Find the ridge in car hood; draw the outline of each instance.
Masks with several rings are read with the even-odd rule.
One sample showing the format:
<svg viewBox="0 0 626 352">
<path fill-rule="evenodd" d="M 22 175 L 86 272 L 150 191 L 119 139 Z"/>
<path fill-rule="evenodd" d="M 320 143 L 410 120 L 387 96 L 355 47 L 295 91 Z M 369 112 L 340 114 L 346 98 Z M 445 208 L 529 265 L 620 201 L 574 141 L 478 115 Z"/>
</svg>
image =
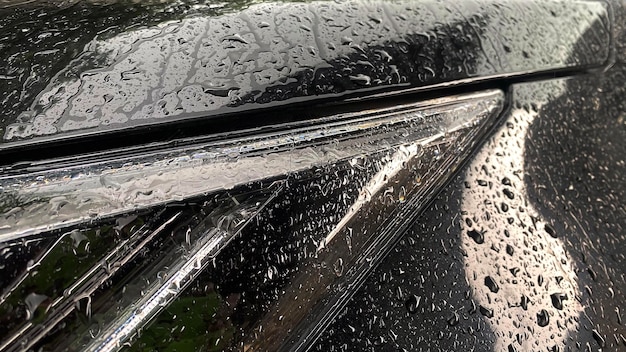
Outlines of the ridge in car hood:
<svg viewBox="0 0 626 352">
<path fill-rule="evenodd" d="M 374 91 L 432 87 L 443 84 L 458 84 L 473 80 L 524 75 L 528 73 L 589 68 L 605 64 L 609 54 L 609 22 L 606 4 L 598 2 L 526 2 L 499 4 L 495 2 L 465 1 L 457 4 L 428 1 L 358 1 L 336 2 L 315 1 L 307 3 L 271 3 L 250 5 L 247 9 L 235 11 L 236 4 L 222 9 L 185 2 L 172 4 L 78 3 L 66 8 L 39 6 L 8 7 L 2 10 L 0 61 L 8 63 L 0 72 L 0 108 L 4 115 L 0 123 L 1 149 L 9 149 L 21 145 L 195 118 L 202 118 L 320 99 L 333 100 Z M 574 47 L 578 34 L 592 27 L 595 35 L 586 48 Z M 256 116 L 262 125 L 271 116 Z M 573 28 L 556 34 L 556 28 Z"/>
</svg>

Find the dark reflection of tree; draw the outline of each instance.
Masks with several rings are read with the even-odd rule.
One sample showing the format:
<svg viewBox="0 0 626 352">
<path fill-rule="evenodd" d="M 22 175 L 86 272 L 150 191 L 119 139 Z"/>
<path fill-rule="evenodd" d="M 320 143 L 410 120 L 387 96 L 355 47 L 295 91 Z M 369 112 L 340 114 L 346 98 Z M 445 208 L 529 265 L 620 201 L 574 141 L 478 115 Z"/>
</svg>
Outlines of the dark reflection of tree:
<svg viewBox="0 0 626 352">
<path fill-rule="evenodd" d="M 477 16 L 465 22 L 435 25 L 429 32 L 438 34 L 430 38 L 415 34 L 406 36 L 400 41 L 389 41 L 370 47 L 362 47 L 363 51 L 355 49 L 352 54 L 328 62 L 328 67 L 317 70 L 302 70 L 293 84 L 269 87 L 260 95 L 250 94 L 243 98 L 244 102 L 252 101 L 263 102 L 283 100 L 303 95 L 328 94 L 363 88 L 359 83 L 348 77 L 363 74 L 379 84 L 398 83 L 398 78 L 404 77 L 403 82 L 415 85 L 449 80 L 475 75 L 480 58 L 480 45 L 483 25 L 475 27 L 476 23 L 481 24 L 482 19 Z M 284 198 L 289 201 L 274 211 L 270 221 L 271 227 L 261 227 L 234 241 L 218 259 L 212 276 L 218 290 L 224 297 L 237 297 L 237 303 L 231 318 L 243 331 L 242 336 L 251 336 L 255 324 L 280 296 L 295 271 L 307 269 L 298 264 L 303 262 L 304 239 L 294 234 L 295 230 L 290 223 L 290 217 L 321 207 L 323 203 L 333 200 L 324 205 L 328 208 L 333 206 L 341 193 L 349 191 L 344 186 L 332 191 L 340 193 L 335 197 L 314 201 L 310 194 L 316 191 L 314 187 L 295 184 Z M 379 55 L 383 51 L 393 57 L 393 61 L 387 63 L 384 56 Z M 308 215 L 306 221 L 324 221 Z M 355 64 L 367 59 L 372 65 Z M 268 281 L 268 271 L 272 271 L 274 277 Z M 354 194 L 358 195 L 359 189 L 354 189 Z M 311 308 L 303 305 L 303 309 Z M 323 217 L 328 218 L 326 212 Z"/>
<path fill-rule="evenodd" d="M 626 64 L 623 50 L 617 52 L 617 63 L 605 73 L 572 79 L 567 82 L 564 94 L 540 109 L 529 130 L 526 140 L 525 166 L 527 177 L 525 181 L 531 199 L 536 200 L 535 208 L 552 223 L 570 256 L 577 271 L 578 287 L 585 313 L 582 324 L 587 327 L 567 341 L 597 346 L 603 338 L 610 350 L 612 344 L 621 345 L 624 341 L 616 342 L 613 336 L 626 336 L 626 329 L 623 324 L 626 295 L 626 165 L 625 161 L 626 151 Z M 594 28 L 590 28 L 579 41 L 575 51 L 593 55 L 586 41 L 593 40 Z M 621 39 L 626 39 L 623 21 L 616 20 L 614 24 L 622 24 L 617 29 Z M 624 9 L 620 7 L 615 18 L 624 18 Z"/>
<path fill-rule="evenodd" d="M 472 77 L 478 74 L 490 74 L 494 72 L 478 72 L 477 63 L 488 61 L 481 46 L 481 35 L 487 20 L 482 15 L 474 15 L 464 21 L 456 23 L 435 23 L 432 28 L 421 28 L 422 34 L 407 34 L 399 40 L 383 40 L 381 44 L 367 46 L 360 43 L 352 43 L 344 45 L 358 44 L 353 46 L 351 54 L 334 58 L 326 62 L 318 68 L 303 68 L 292 77 L 292 83 L 271 85 L 263 87 L 263 91 L 255 91 L 242 97 L 232 105 L 239 106 L 249 103 L 269 103 L 297 97 L 328 95 L 353 91 L 356 95 L 363 88 L 392 86 L 399 84 L 414 86 L 422 86 Z"/>
<path fill-rule="evenodd" d="M 49 2 L 35 2 L 12 6 L 12 0 L 2 4 L 0 11 L 0 70 L 0 130 L 15 121 L 16 117 L 30 106 L 36 97 L 56 75 L 83 52 L 85 45 L 97 36 L 101 39 L 109 38 L 131 29 L 154 25 L 166 21 L 175 20 L 194 15 L 213 16 L 232 12 L 248 7 L 254 0 L 237 0 L 225 2 L 192 0 L 176 1 L 150 1 L 112 0 L 76 1 L 70 2 L 53 0 Z M 87 69 L 99 67 L 103 59 L 93 55 L 82 59 L 81 68 Z M 221 4 L 220 7 L 208 7 L 212 4 Z M 193 5 L 208 5 L 199 8 Z M 65 72 L 66 76 L 76 72 Z"/>
</svg>

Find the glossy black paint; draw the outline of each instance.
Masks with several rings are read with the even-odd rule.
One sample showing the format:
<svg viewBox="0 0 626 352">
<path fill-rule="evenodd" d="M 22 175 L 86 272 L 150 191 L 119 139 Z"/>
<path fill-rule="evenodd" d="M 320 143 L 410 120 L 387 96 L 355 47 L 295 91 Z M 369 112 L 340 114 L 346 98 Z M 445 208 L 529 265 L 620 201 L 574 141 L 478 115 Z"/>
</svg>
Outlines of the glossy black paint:
<svg viewBox="0 0 626 352">
<path fill-rule="evenodd" d="M 623 9 L 615 1 L 613 30 L 614 64 L 604 72 L 594 71 L 578 77 L 512 85 L 511 107 L 502 124 L 463 171 L 441 194 L 360 290 L 314 348 L 320 351 L 385 350 L 514 350 L 623 349 L 626 345 L 623 312 L 626 308 L 625 247 L 626 210 L 624 206 L 626 137 L 624 42 L 622 37 Z M 250 243 L 242 239 L 222 258 L 222 268 L 205 274 L 202 283 L 187 290 L 188 297 L 223 295 L 214 331 L 233 327 L 223 323 L 231 314 L 240 325 L 267 311 L 270 302 L 287 282 L 293 265 L 288 261 L 278 279 L 268 282 L 266 272 L 284 259 L 273 254 L 284 249 L 280 231 L 258 257 L 254 248 L 267 245 L 267 238 Z M 433 77 L 430 82 L 425 67 L 413 67 L 410 59 L 424 50 L 445 61 L 457 44 L 464 56 L 453 59 L 460 71 L 446 71 L 445 65 L 438 68 L 436 77 L 450 80 L 505 72 L 506 65 L 495 64 L 496 71 L 463 68 L 462 59 L 473 58 L 513 57 L 514 66 L 522 61 L 509 52 L 520 54 L 520 48 L 530 43 L 546 44 L 538 37 L 520 38 L 516 32 L 507 33 L 501 28 L 518 28 L 512 24 L 497 28 L 503 37 L 512 38 L 513 46 L 492 44 L 495 52 L 482 53 L 476 37 L 459 38 L 471 28 L 484 29 L 487 22 L 477 27 L 473 18 L 469 27 L 436 27 L 446 38 L 429 45 L 419 36 L 412 37 L 407 54 L 399 42 L 385 43 L 374 50 L 394 50 L 402 59 L 397 67 L 405 69 L 410 88 L 439 82 Z M 593 48 L 607 44 L 602 34 L 609 28 L 606 18 L 595 23 L 577 39 L 562 62 L 567 67 L 601 66 L 609 54 Z M 320 93 L 337 94 L 347 91 L 367 92 L 363 83 L 341 74 L 321 91 L 301 89 L 314 86 L 316 70 L 303 70 L 284 97 L 267 87 L 273 98 L 292 104 L 294 97 Z M 355 62 L 354 58 L 364 55 L 379 67 L 381 63 L 372 48 L 362 51 L 348 44 L 352 52 L 330 64 L 337 69 Z M 267 104 L 265 94 L 244 95 L 238 102 Z M 530 11 L 522 15 L 522 22 L 546 15 L 551 11 Z M 553 62 L 545 66 L 534 60 L 528 70 L 561 68 Z M 382 73 L 365 66 L 350 68 L 371 77 Z M 245 304 L 233 309 L 243 290 L 252 292 Z M 255 262 L 246 266 L 236 260 L 243 254 Z M 394 81 L 369 82 L 392 88 Z M 206 344 L 216 344 L 215 336 L 207 336 Z M 34 100 L 34 96 L 23 101 L 22 110 Z M 38 91 L 34 85 L 26 85 L 26 92 Z M 548 41 L 560 36 L 541 33 Z M 484 32 L 476 32 L 479 38 L 486 38 Z M 495 16 L 492 8 L 485 17 Z"/>
<path fill-rule="evenodd" d="M 189 2 L 139 5 L 123 3 L 104 4 L 79 2 L 69 7 L 38 5 L 8 7 L 2 10 L 0 61 L 8 62 L 0 77 L 0 108 L 3 112 L 1 149 L 5 150 L 27 144 L 55 141 L 140 126 L 162 126 L 164 122 L 242 112 L 268 107 L 333 100 L 375 92 L 461 83 L 465 80 L 515 76 L 548 71 L 577 70 L 602 65 L 608 60 L 609 34 L 609 12 L 603 3 L 567 2 L 489 2 L 465 1 L 458 3 L 430 2 L 325 2 L 260 4 L 247 9 L 249 2 L 235 3 L 216 9 Z M 593 33 L 583 47 L 574 47 L 577 38 L 587 25 Z M 267 116 L 258 117 L 260 124 L 272 122 Z"/>
<path fill-rule="evenodd" d="M 626 134 L 624 22 L 623 4 L 615 2 L 615 64 L 603 72 L 593 72 L 573 78 L 513 85 L 513 106 L 500 127 L 479 151 L 463 172 L 444 190 L 371 277 L 321 339 L 316 351 L 342 351 L 363 350 L 388 351 L 469 350 L 480 351 L 503 350 L 513 351 L 534 350 L 567 351 L 626 350 L 626 329 L 624 315 L 626 303 L 626 210 L 624 203 L 626 188 Z"/>
</svg>

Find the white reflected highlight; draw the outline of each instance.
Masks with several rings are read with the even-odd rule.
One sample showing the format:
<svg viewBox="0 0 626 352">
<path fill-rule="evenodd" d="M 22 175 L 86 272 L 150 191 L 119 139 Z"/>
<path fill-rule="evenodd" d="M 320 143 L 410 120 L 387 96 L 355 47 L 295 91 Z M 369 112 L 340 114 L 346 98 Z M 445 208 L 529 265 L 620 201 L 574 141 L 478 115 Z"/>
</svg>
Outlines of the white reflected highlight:
<svg viewBox="0 0 626 352">
<path fill-rule="evenodd" d="M 517 350 L 538 350 L 562 344 L 570 333 L 580 328 L 578 320 L 583 308 L 577 298 L 579 294 L 575 270 L 561 240 L 553 237 L 545 231 L 545 223 L 559 219 L 542 219 L 528 196 L 524 181 L 525 174 L 524 165 L 525 149 L 529 147 L 524 143 L 529 129 L 537 113 L 516 108 L 513 112 L 515 124 L 503 125 L 481 150 L 469 166 L 465 181 L 471 186 L 464 190 L 461 207 L 463 216 L 461 222 L 463 250 L 467 253 L 465 260 L 466 276 L 475 300 L 490 317 L 486 318 L 496 336 L 495 350 L 506 350 L 510 344 Z M 485 243 L 480 243 L 467 234 L 470 230 L 483 233 Z M 550 295 L 559 295 L 568 299 L 562 301 L 563 308 L 558 310 Z M 563 82 L 549 83 L 550 87 L 547 91 L 558 92 Z M 487 277 L 494 279 L 498 286 L 497 292 L 485 283 Z M 538 97 L 536 103 L 541 107 L 542 100 L 547 101 L 549 97 Z"/>
</svg>

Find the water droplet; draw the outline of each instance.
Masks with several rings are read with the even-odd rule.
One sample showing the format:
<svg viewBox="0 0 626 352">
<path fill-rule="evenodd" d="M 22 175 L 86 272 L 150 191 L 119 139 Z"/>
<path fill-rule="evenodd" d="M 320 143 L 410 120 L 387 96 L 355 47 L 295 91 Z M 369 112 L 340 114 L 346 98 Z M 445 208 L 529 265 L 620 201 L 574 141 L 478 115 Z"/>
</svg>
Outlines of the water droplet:
<svg viewBox="0 0 626 352">
<path fill-rule="evenodd" d="M 380 55 L 381 59 L 385 61 L 386 62 L 391 62 L 393 58 L 392 57 L 387 51 L 381 50 L 377 50 L 376 53 Z"/>
<path fill-rule="evenodd" d="M 471 230 L 466 234 L 474 240 L 475 243 L 479 244 L 483 244 L 484 242 L 484 234 L 476 230 Z"/>
<path fill-rule="evenodd" d="M 406 190 L 404 186 L 400 188 L 400 190 L 399 194 L 398 199 L 400 203 L 404 203 L 406 200 Z"/>
<path fill-rule="evenodd" d="M 84 241 L 88 240 L 88 238 L 78 230 L 76 228 L 69 233 L 71 240 L 72 238 L 74 248 L 78 248 L 78 247 L 82 241 Z"/>
<path fill-rule="evenodd" d="M 595 329 L 592 331 L 593 337 L 599 345 L 601 347 L 605 347 L 606 345 L 605 338 Z"/>
<path fill-rule="evenodd" d="M 362 85 L 370 85 L 371 83 L 371 79 L 369 76 L 362 74 L 356 74 L 358 75 L 349 76 L 350 79 L 355 82 Z"/>
<path fill-rule="evenodd" d="M 549 224 L 545 224 L 544 228 L 547 233 L 552 237 L 555 238 L 557 238 L 556 230 Z"/>
<path fill-rule="evenodd" d="M 409 297 L 405 303 L 405 306 L 408 312 L 412 314 L 416 313 L 418 308 L 421 301 L 421 297 L 416 295 L 413 295 Z"/>
<path fill-rule="evenodd" d="M 549 323 L 549 315 L 548 313 L 544 308 L 537 313 L 537 323 L 540 327 L 544 327 L 548 325 Z"/>
<path fill-rule="evenodd" d="M 528 308 L 528 304 L 530 300 L 529 299 L 526 295 L 522 295 L 520 302 L 521 307 L 525 310 L 529 309 Z"/>
<path fill-rule="evenodd" d="M 26 314 L 26 318 L 27 320 L 31 320 L 34 316 L 34 314 L 36 310 L 44 301 L 48 299 L 47 295 L 42 295 L 34 293 L 29 293 L 24 300 L 27 309 Z"/>
<path fill-rule="evenodd" d="M 490 276 L 486 276 L 484 280 L 484 284 L 488 287 L 491 292 L 496 293 L 499 291 L 499 287 L 495 280 Z"/>
<path fill-rule="evenodd" d="M 333 269 L 335 273 L 336 276 L 341 277 L 343 273 L 344 267 L 342 258 L 338 258 L 333 265 Z"/>
<path fill-rule="evenodd" d="M 236 34 L 223 37 L 222 40 L 223 41 L 228 41 L 239 42 L 244 44 L 248 44 L 248 43 L 240 34 L 236 33 Z"/>
<path fill-rule="evenodd" d="M 494 314 L 493 309 L 488 308 L 481 305 L 479 305 L 479 310 L 482 315 L 488 318 L 493 318 Z"/>
<path fill-rule="evenodd" d="M 274 266 L 270 266 L 267 271 L 267 276 L 269 280 L 272 280 L 274 277 L 276 273 L 277 275 L 277 270 Z"/>
<path fill-rule="evenodd" d="M 382 19 L 378 17 L 376 17 L 372 15 L 368 15 L 368 18 L 375 23 L 378 24 L 382 23 Z"/>
<path fill-rule="evenodd" d="M 594 282 L 595 280 L 596 282 L 597 276 L 597 275 L 594 270 L 590 267 L 589 268 L 588 266 L 587 271 Z"/>
<path fill-rule="evenodd" d="M 341 44 L 344 45 L 348 45 L 353 42 L 352 38 L 348 37 L 342 37 L 341 40 Z"/>
<path fill-rule="evenodd" d="M 563 301 L 568 299 L 568 297 L 566 294 L 560 293 L 553 293 L 555 294 L 551 294 L 551 299 L 553 306 L 557 309 L 562 310 L 563 308 Z"/>
<path fill-rule="evenodd" d="M 452 316 L 447 319 L 448 324 L 451 326 L 456 326 L 459 322 L 459 315 L 455 312 L 453 312 Z"/>
</svg>

